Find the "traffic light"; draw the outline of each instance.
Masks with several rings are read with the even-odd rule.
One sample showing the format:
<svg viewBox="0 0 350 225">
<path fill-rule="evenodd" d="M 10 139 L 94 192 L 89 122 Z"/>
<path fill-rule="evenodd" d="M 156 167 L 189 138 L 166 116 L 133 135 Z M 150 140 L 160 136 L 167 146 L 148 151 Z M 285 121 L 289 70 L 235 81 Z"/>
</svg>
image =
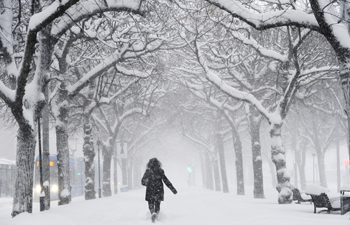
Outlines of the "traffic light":
<svg viewBox="0 0 350 225">
<path fill-rule="evenodd" d="M 345 166 L 349 166 L 349 160 L 344 160 L 344 164 Z"/>
<path fill-rule="evenodd" d="M 189 166 L 188 165 L 187 169 L 189 173 L 192 173 L 192 168 Z"/>
</svg>

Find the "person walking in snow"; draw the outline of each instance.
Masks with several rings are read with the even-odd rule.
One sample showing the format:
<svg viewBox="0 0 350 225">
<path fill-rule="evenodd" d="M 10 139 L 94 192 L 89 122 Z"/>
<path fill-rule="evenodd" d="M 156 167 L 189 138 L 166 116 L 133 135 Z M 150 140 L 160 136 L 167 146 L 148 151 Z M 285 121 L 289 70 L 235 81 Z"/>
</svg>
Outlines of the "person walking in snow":
<svg viewBox="0 0 350 225">
<path fill-rule="evenodd" d="M 145 200 L 148 201 L 149 209 L 151 213 L 152 217 L 152 222 L 154 222 L 158 215 L 160 210 L 160 204 L 164 199 L 164 194 L 163 181 L 169 189 L 175 194 L 177 194 L 177 190 L 173 186 L 172 184 L 165 175 L 164 170 L 160 167 L 162 167 L 161 162 L 156 158 L 151 158 L 147 164 L 147 168 L 142 178 L 141 182 L 143 186 L 146 186 L 146 193 Z"/>
</svg>

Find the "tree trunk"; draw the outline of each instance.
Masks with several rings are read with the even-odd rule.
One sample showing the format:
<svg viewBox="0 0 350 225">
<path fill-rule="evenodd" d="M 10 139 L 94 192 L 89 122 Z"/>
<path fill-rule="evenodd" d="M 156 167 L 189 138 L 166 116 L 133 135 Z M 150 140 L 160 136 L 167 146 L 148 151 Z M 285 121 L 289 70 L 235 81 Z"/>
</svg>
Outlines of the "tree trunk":
<svg viewBox="0 0 350 225">
<path fill-rule="evenodd" d="M 205 160 L 205 156 L 202 154 L 199 155 L 200 159 L 201 169 L 202 185 L 204 188 L 208 188 L 206 187 L 207 183 L 206 178 L 207 176 L 206 171 Z"/>
<path fill-rule="evenodd" d="M 103 196 L 108 197 L 112 195 L 111 190 L 110 175 L 111 177 L 111 167 L 112 153 L 113 147 L 109 146 L 108 147 L 104 146 L 103 147 L 103 152 L 102 150 L 103 156 L 103 176 L 102 180 Z"/>
<path fill-rule="evenodd" d="M 281 131 L 282 124 L 276 124 L 276 123 L 271 125 L 270 135 L 271 139 L 271 154 L 272 160 L 276 166 L 277 182 L 278 183 L 276 188 L 279 193 L 278 202 L 280 204 L 292 203 L 292 193 L 290 181 L 290 177 L 287 171 L 286 166 L 285 155 L 285 151 L 282 144 Z"/>
<path fill-rule="evenodd" d="M 318 153 L 317 152 L 318 168 L 320 182 L 320 186 L 326 187 L 327 189 L 327 182 L 325 170 L 324 155 L 324 153 L 322 152 Z"/>
<path fill-rule="evenodd" d="M 235 156 L 236 175 L 237 189 L 237 195 L 245 195 L 244 173 L 243 164 L 242 144 L 238 133 L 236 129 L 234 128 L 232 128 L 233 146 L 234 146 Z"/>
<path fill-rule="evenodd" d="M 117 165 L 118 167 L 117 162 L 117 156 L 115 155 L 113 156 L 114 164 L 114 177 L 113 175 L 114 183 L 114 194 L 117 194 L 118 192 L 118 182 L 117 169 Z"/>
<path fill-rule="evenodd" d="M 223 141 L 223 137 L 221 133 L 218 133 L 217 136 L 217 148 L 218 148 L 220 164 L 221 178 L 223 190 L 224 193 L 229 193 L 229 191 L 227 179 L 226 167 L 224 150 Z"/>
<path fill-rule="evenodd" d="M 304 148 L 300 151 L 302 152 L 299 152 L 300 156 L 299 160 L 297 160 L 301 162 L 298 164 L 299 168 L 299 173 L 301 188 L 303 190 L 305 190 L 307 184 L 306 181 L 305 169 L 306 159 L 306 152 Z"/>
<path fill-rule="evenodd" d="M 142 162 L 139 156 L 133 156 L 135 157 L 134 161 L 133 178 L 134 182 L 133 180 L 134 186 L 133 184 L 134 189 L 137 189 L 141 187 L 141 185 L 140 181 L 142 177 L 142 172 L 141 168 L 142 166 L 141 162 Z"/>
<path fill-rule="evenodd" d="M 121 160 L 122 176 L 122 185 L 126 185 L 128 184 L 127 175 L 127 159 L 123 158 Z"/>
<path fill-rule="evenodd" d="M 271 183 L 273 188 L 275 188 L 277 186 L 277 182 L 276 173 L 275 165 L 270 159 L 269 157 L 268 159 L 268 163 L 270 171 L 271 177 Z"/>
<path fill-rule="evenodd" d="M 37 66 L 40 70 L 39 72 L 44 80 L 41 80 L 44 94 L 45 98 L 45 105 L 41 112 L 43 121 L 42 126 L 42 134 L 43 140 L 42 144 L 43 148 L 42 164 L 43 174 L 43 182 L 44 186 L 43 190 L 45 194 L 44 201 L 45 206 L 45 210 L 50 210 L 50 167 L 49 136 L 49 119 L 50 115 L 49 102 L 49 91 L 48 84 L 44 84 L 44 82 L 48 82 L 50 73 L 51 58 L 54 47 L 54 42 L 51 37 L 50 33 L 51 29 L 51 25 L 47 25 L 38 35 L 39 47 L 40 54 L 38 54 L 40 59 Z M 47 3 L 51 4 L 52 2 L 51 0 Z"/>
<path fill-rule="evenodd" d="M 16 165 L 15 184 L 14 191 L 12 217 L 24 212 L 32 213 L 33 182 L 34 166 L 35 144 L 36 146 L 35 133 L 28 124 L 22 125 L 19 128 L 17 136 L 17 144 Z"/>
<path fill-rule="evenodd" d="M 213 181 L 213 175 L 212 164 L 210 158 L 209 153 L 205 153 L 205 162 L 206 174 L 205 172 L 206 176 L 206 188 L 208 188 L 210 190 L 214 190 Z"/>
<path fill-rule="evenodd" d="M 126 170 L 128 175 L 127 180 L 128 189 L 131 190 L 133 189 L 133 181 L 132 183 L 133 179 L 132 180 L 133 176 L 132 178 L 133 174 L 133 168 L 134 168 L 133 164 L 133 160 L 130 156 L 127 161 L 126 159 L 127 163 L 127 170 Z"/>
<path fill-rule="evenodd" d="M 213 165 L 214 175 L 215 191 L 221 191 L 221 187 L 220 176 L 219 170 L 218 159 L 215 157 L 213 160 Z"/>
<path fill-rule="evenodd" d="M 254 194 L 254 198 L 265 198 L 264 193 L 262 163 L 261 149 L 260 140 L 260 119 L 261 117 L 257 111 L 254 107 L 255 106 L 250 105 L 249 108 L 250 113 L 249 118 L 250 132 L 251 136 L 252 152 L 253 175 L 254 177 L 254 188 L 253 192 Z"/>
<path fill-rule="evenodd" d="M 58 186 L 59 188 L 58 192 L 59 200 L 58 205 L 63 205 L 68 204 L 71 200 L 70 172 L 69 158 L 68 137 L 67 127 L 68 119 L 68 93 L 65 84 L 61 83 L 58 100 L 58 105 L 59 109 L 58 114 L 56 117 L 56 135 L 57 155 L 58 177 Z"/>
<path fill-rule="evenodd" d="M 95 168 L 94 161 L 95 155 L 94 146 L 92 140 L 92 129 L 89 120 L 88 116 L 85 120 L 84 129 L 84 141 L 83 148 L 85 167 L 85 200 L 96 199 L 95 182 Z"/>
</svg>

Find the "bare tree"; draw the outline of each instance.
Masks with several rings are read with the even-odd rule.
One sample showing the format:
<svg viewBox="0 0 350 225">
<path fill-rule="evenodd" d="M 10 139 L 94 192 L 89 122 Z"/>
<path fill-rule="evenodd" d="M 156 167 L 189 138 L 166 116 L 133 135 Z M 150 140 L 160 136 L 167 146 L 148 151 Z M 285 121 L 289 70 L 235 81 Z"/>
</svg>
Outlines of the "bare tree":
<svg viewBox="0 0 350 225">
<path fill-rule="evenodd" d="M 236 17 L 253 27 L 260 30 L 265 30 L 278 27 L 284 27 L 293 26 L 302 29 L 307 28 L 317 32 L 324 36 L 335 52 L 339 64 L 340 74 L 339 74 L 345 99 L 345 109 L 347 114 L 348 122 L 348 131 L 350 128 L 350 87 L 349 83 L 350 77 L 349 67 L 350 49 L 348 45 L 350 39 L 349 30 L 349 10 L 350 4 L 345 1 L 335 1 L 335 2 L 315 0 L 311 0 L 304 4 L 300 1 L 291 2 L 286 4 L 274 3 L 271 5 L 276 7 L 266 7 L 267 11 L 263 11 L 255 10 L 264 6 L 271 6 L 263 1 L 256 1 L 256 4 L 260 4 L 258 8 L 254 3 L 248 5 L 236 0 L 231 1 L 219 0 L 206 0 L 210 3 L 229 13 L 231 16 Z M 348 144 L 349 150 L 349 158 L 350 156 L 350 144 Z"/>
</svg>

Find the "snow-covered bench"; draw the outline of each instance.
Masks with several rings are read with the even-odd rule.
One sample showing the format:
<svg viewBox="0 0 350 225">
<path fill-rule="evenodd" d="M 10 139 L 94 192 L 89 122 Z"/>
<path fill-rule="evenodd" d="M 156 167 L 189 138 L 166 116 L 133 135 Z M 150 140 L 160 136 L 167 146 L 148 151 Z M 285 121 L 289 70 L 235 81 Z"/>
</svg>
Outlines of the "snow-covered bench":
<svg viewBox="0 0 350 225">
<path fill-rule="evenodd" d="M 313 200 L 309 197 L 310 198 L 303 198 L 301 193 L 298 188 L 295 188 L 292 190 L 293 194 L 293 201 L 296 201 L 297 204 L 300 204 L 302 202 L 307 202 L 311 203 L 312 201 Z"/>
<path fill-rule="evenodd" d="M 321 195 L 316 195 L 310 194 L 314 207 L 314 213 L 316 213 L 316 208 L 327 208 L 327 210 L 322 210 L 317 213 L 319 213 L 325 211 L 326 211 L 329 213 L 332 211 L 339 211 L 342 209 L 339 207 L 334 207 L 332 206 L 332 202 L 340 201 L 340 196 L 339 198 L 335 198 L 329 199 L 329 197 L 324 193 L 319 194 Z"/>
<path fill-rule="evenodd" d="M 319 213 L 325 211 L 329 213 L 332 211 L 339 211 L 341 210 L 340 203 L 340 197 L 329 198 L 326 192 L 330 192 L 325 188 L 320 186 L 314 185 L 310 185 L 306 187 L 306 193 L 310 195 L 314 206 L 314 213 L 316 213 L 316 208 L 327 208 L 326 210 L 322 210 L 317 213 Z"/>
</svg>

